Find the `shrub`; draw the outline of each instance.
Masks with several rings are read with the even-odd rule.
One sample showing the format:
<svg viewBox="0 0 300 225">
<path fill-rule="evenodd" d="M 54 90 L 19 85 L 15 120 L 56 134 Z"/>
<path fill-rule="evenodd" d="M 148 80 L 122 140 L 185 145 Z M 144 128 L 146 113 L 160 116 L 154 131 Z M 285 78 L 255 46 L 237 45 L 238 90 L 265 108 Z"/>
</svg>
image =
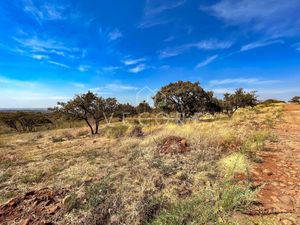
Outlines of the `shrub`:
<svg viewBox="0 0 300 225">
<path fill-rule="evenodd" d="M 125 136 L 126 133 L 129 127 L 126 125 L 114 125 L 116 126 L 108 127 L 106 132 L 107 132 L 108 137 L 117 138 L 119 138 Z"/>
</svg>

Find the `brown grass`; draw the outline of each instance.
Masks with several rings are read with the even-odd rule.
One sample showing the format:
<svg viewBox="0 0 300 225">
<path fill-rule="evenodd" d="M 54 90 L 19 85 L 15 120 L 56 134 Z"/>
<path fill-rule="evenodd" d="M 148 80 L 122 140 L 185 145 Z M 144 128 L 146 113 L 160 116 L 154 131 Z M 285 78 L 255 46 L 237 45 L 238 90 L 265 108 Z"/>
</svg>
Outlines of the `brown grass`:
<svg viewBox="0 0 300 225">
<path fill-rule="evenodd" d="M 227 169 L 232 167 L 232 160 L 228 160 L 220 166 L 220 161 L 232 153 L 239 152 L 247 157 L 248 153 L 262 150 L 264 141 L 270 136 L 270 128 L 276 121 L 280 119 L 281 105 L 270 107 L 259 106 L 254 109 L 248 109 L 240 110 L 230 119 L 221 115 L 210 119 L 211 122 L 190 122 L 184 125 L 169 124 L 153 125 L 146 125 L 142 127 L 143 135 L 131 135 L 135 125 L 127 124 L 116 124 L 110 127 L 101 126 L 100 135 L 93 136 L 88 134 L 85 128 L 78 128 L 44 131 L 38 133 L 10 134 L 4 134 L 0 136 L 0 202 L 4 202 L 10 198 L 29 191 L 46 187 L 58 189 L 69 188 L 71 193 L 65 207 L 65 216 L 60 218 L 60 224 L 75 224 L 81 222 L 92 225 L 95 220 L 105 220 L 107 224 L 112 222 L 136 225 L 145 223 L 164 224 L 159 222 L 163 217 L 162 209 L 172 212 L 174 204 L 188 201 L 199 202 L 192 199 L 200 197 L 209 188 L 212 192 L 217 191 L 224 181 L 224 171 L 228 174 Z M 182 154 L 165 155 L 158 152 L 156 147 L 168 136 L 177 136 L 185 139 L 189 144 L 189 151 Z M 225 221 L 230 220 L 229 214 L 237 208 L 230 208 L 226 212 L 220 211 L 220 215 Z M 101 215 L 95 215 L 95 210 L 100 208 L 104 210 Z"/>
</svg>

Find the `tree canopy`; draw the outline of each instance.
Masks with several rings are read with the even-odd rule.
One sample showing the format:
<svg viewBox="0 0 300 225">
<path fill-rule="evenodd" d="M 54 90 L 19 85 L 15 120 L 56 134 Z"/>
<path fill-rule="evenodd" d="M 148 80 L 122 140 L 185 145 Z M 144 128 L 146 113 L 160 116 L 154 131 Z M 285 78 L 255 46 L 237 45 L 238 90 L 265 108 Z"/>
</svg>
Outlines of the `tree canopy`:
<svg viewBox="0 0 300 225">
<path fill-rule="evenodd" d="M 161 88 L 153 98 L 155 106 L 160 109 L 167 113 L 176 112 L 180 113 L 180 118 L 182 119 L 190 117 L 199 112 L 203 112 L 207 110 L 208 104 L 210 101 L 210 97 L 208 93 L 207 94 L 201 86 L 200 88 L 199 82 L 193 83 L 189 81 L 184 82 L 179 80 L 178 82 L 172 83 Z"/>
<path fill-rule="evenodd" d="M 247 106 L 254 107 L 258 102 L 257 98 L 256 93 L 255 91 L 249 92 L 244 91 L 244 89 L 242 88 L 240 88 L 235 91 L 235 92 L 231 94 L 229 93 L 225 93 L 222 102 L 222 107 L 225 112 L 228 116 L 232 116 L 233 114 L 237 109 L 247 107 Z"/>
<path fill-rule="evenodd" d="M 72 118 L 77 119 L 84 120 L 90 128 L 92 134 L 98 134 L 100 121 L 105 119 L 105 120 L 109 121 L 117 109 L 119 104 L 115 98 L 108 98 L 106 99 L 95 94 L 90 91 L 84 94 L 77 95 L 72 99 L 66 103 L 62 102 L 58 102 L 58 106 L 52 109 L 52 110 L 56 112 Z"/>
<path fill-rule="evenodd" d="M 294 96 L 289 102 L 293 103 L 300 104 L 300 96 Z"/>
</svg>

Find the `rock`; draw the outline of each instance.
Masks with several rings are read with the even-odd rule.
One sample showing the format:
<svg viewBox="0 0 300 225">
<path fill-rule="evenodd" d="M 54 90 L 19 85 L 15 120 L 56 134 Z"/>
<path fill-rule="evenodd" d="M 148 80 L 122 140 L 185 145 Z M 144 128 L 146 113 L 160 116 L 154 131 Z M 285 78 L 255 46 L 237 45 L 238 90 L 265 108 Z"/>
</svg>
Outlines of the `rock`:
<svg viewBox="0 0 300 225">
<path fill-rule="evenodd" d="M 269 176 L 273 175 L 273 172 L 268 169 L 264 169 L 263 172 L 264 173 L 268 175 Z"/>
</svg>

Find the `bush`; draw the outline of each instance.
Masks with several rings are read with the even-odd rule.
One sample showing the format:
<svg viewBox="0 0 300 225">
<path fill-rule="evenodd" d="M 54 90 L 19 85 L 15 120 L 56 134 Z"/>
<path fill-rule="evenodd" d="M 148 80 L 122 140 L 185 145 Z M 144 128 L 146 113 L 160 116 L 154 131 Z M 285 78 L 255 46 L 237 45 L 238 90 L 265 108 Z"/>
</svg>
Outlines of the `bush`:
<svg viewBox="0 0 300 225">
<path fill-rule="evenodd" d="M 125 125 L 114 125 L 116 126 L 108 127 L 106 133 L 108 137 L 117 138 L 119 138 L 125 136 L 126 133 L 129 127 Z"/>
</svg>

